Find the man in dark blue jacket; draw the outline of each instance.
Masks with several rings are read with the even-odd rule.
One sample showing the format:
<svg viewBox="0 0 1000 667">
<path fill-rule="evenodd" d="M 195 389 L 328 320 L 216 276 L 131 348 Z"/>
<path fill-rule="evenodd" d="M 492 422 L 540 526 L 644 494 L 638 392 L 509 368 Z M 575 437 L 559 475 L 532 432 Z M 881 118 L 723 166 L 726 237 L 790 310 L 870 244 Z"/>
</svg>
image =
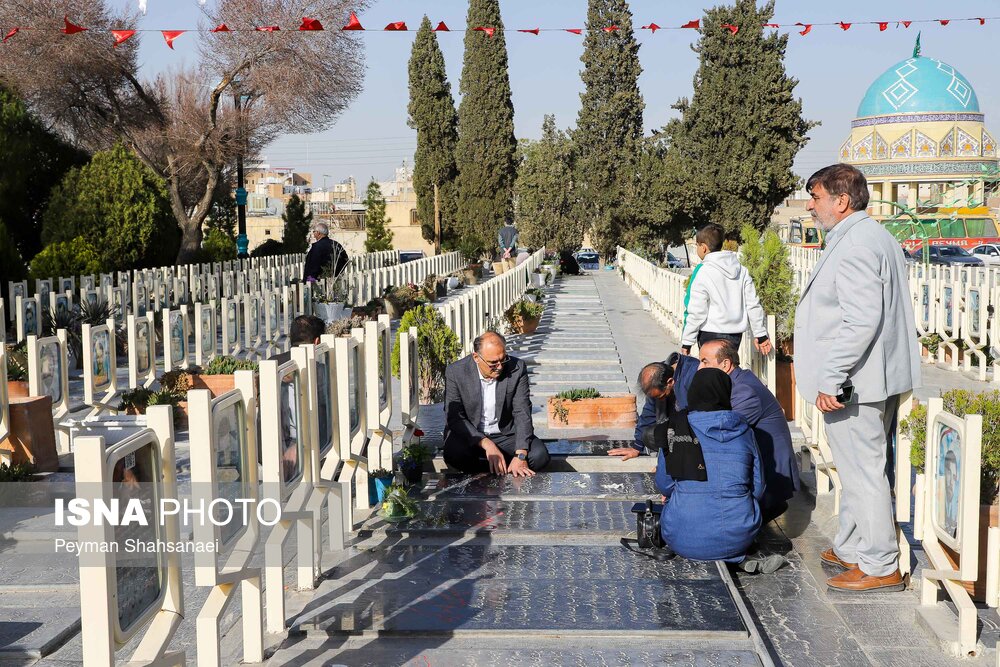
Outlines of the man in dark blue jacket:
<svg viewBox="0 0 1000 667">
<path fill-rule="evenodd" d="M 776 398 L 751 371 L 739 367 L 740 362 L 737 348 L 728 341 L 717 340 L 705 343 L 699 350 L 700 368 L 717 368 L 727 373 L 732 381 L 732 409 L 746 420 L 753 430 L 761 456 L 766 486 L 766 490 L 761 506 L 765 523 L 783 514 L 800 486 L 799 472 L 787 420 Z"/>
</svg>

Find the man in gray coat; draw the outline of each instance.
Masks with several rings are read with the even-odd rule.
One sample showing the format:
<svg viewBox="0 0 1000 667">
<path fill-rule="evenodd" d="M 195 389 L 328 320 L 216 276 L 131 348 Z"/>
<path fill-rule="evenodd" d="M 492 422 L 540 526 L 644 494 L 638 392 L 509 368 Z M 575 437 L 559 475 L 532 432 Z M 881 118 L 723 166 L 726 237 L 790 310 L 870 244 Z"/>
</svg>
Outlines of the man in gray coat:
<svg viewBox="0 0 1000 667">
<path fill-rule="evenodd" d="M 825 249 L 802 294 L 795 317 L 796 381 L 800 395 L 823 411 L 826 431 L 842 486 L 839 531 L 833 547 L 822 554 L 822 561 L 846 570 L 828 580 L 829 587 L 846 591 L 902 590 L 892 503 L 886 469 L 888 435 L 901 395 L 920 385 L 920 361 L 905 260 L 899 243 L 866 213 L 869 197 L 865 176 L 853 166 L 838 164 L 819 170 L 806 184 L 811 197 L 807 207 L 816 223 L 826 232 Z"/>
<path fill-rule="evenodd" d="M 550 456 L 543 442 L 534 435 L 527 370 L 524 361 L 507 356 L 505 338 L 494 332 L 486 332 L 474 340 L 474 353 L 448 366 L 445 375 L 445 397 L 446 425 L 444 435 L 444 459 L 449 466 L 468 473 L 489 472 L 500 475 L 531 476 L 548 465 Z"/>
</svg>

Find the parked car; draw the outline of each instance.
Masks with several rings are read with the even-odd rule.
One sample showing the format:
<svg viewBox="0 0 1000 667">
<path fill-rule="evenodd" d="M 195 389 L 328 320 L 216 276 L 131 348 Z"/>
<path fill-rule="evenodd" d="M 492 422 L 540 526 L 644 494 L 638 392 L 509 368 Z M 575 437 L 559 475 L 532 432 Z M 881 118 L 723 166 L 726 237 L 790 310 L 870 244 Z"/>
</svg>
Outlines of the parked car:
<svg viewBox="0 0 1000 667">
<path fill-rule="evenodd" d="M 972 249 L 972 254 L 983 261 L 986 265 L 1000 265 L 1000 244 L 982 244 Z"/>
<path fill-rule="evenodd" d="M 678 258 L 672 252 L 666 252 L 666 262 L 667 268 L 677 269 L 686 267 L 686 261 Z"/>
<path fill-rule="evenodd" d="M 421 250 L 414 251 L 399 251 L 399 260 L 401 264 L 419 260 L 425 258 L 425 253 Z"/>
<path fill-rule="evenodd" d="M 600 270 L 600 256 L 595 250 L 582 250 L 577 252 L 574 256 L 582 269 L 589 270 Z"/>
<path fill-rule="evenodd" d="M 914 256 L 918 261 L 924 261 L 923 252 L 927 250 L 930 264 L 951 265 L 984 266 L 983 260 L 974 256 L 964 249 L 959 246 L 947 245 L 932 245 L 925 249 L 920 247 L 915 251 Z"/>
</svg>

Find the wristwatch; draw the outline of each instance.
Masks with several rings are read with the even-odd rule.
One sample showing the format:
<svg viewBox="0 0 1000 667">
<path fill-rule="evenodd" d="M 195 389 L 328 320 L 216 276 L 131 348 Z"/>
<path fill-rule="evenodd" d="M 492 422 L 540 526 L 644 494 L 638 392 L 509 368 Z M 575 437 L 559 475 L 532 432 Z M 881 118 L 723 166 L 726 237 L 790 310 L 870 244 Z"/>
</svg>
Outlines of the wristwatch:
<svg viewBox="0 0 1000 667">
<path fill-rule="evenodd" d="M 516 453 L 518 454 L 516 455 L 517 459 L 522 461 L 526 461 L 527 456 L 526 452 L 521 451 Z"/>
</svg>

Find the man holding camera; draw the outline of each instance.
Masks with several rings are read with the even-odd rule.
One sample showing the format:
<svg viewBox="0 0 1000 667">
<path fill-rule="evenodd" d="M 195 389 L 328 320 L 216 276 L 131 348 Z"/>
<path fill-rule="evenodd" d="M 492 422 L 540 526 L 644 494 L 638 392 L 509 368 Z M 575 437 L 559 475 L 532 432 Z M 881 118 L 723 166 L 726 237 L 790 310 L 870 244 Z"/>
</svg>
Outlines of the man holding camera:
<svg viewBox="0 0 1000 667">
<path fill-rule="evenodd" d="M 842 486 L 839 529 L 834 545 L 820 556 L 823 561 L 846 571 L 827 580 L 830 588 L 851 592 L 903 589 L 890 488 L 886 471 L 888 434 L 893 424 L 900 395 L 920 385 L 920 360 L 905 261 L 900 245 L 887 230 L 866 213 L 869 197 L 865 176 L 853 166 L 838 163 L 816 172 L 806 184 L 811 197 L 806 208 L 825 233 L 825 249 L 801 295 L 795 318 L 796 380 L 800 394 L 823 411 L 826 431 Z"/>
</svg>

